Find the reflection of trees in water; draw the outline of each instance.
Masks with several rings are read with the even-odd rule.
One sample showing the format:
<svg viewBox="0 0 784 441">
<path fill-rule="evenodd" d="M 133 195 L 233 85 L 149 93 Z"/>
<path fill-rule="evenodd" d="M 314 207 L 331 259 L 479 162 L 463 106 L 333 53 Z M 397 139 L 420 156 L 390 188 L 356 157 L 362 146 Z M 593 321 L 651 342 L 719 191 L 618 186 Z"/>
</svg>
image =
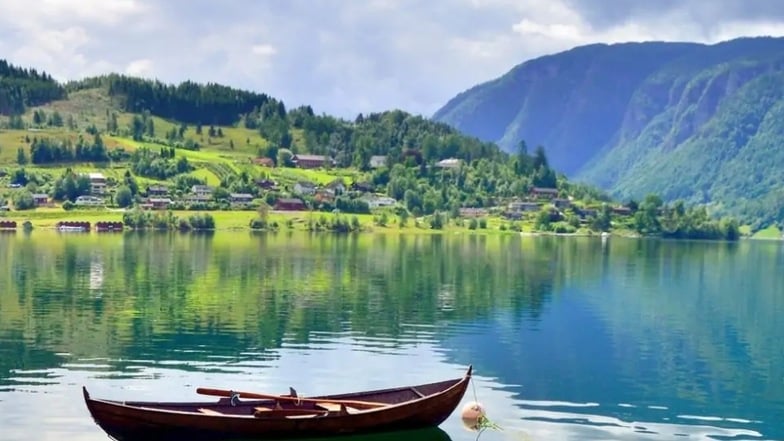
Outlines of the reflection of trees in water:
<svg viewBox="0 0 784 441">
<path fill-rule="evenodd" d="M 481 319 L 500 309 L 516 311 L 512 320 L 538 321 L 550 298 L 567 284 L 596 283 L 613 271 L 652 271 L 621 263 L 639 253 L 657 255 L 660 245 L 655 241 L 628 241 L 635 246 L 606 250 L 598 239 L 472 236 L 280 234 L 266 235 L 230 234 L 226 235 L 133 234 L 72 236 L 62 239 L 19 237 L 5 242 L 7 252 L 0 255 L 0 271 L 9 274 L 0 280 L 0 329 L 7 329 L 7 323 L 17 323 L 43 347 L 80 354 L 103 354 L 115 358 L 139 355 L 177 357 L 175 350 L 197 350 L 236 356 L 239 348 L 267 349 L 280 347 L 284 340 L 307 344 L 313 332 L 330 333 L 347 331 L 383 336 L 395 340 L 410 329 L 404 325 L 424 325 Z M 89 293 L 101 271 L 101 297 Z M 664 262 L 672 256 L 659 254 Z M 61 329 L 63 338 L 54 338 Z"/>
<path fill-rule="evenodd" d="M 240 348 L 278 348 L 284 339 L 306 343 L 312 333 L 349 331 L 398 338 L 405 324 L 435 324 L 442 320 L 464 320 L 486 315 L 494 308 L 517 308 L 536 317 L 546 301 L 558 272 L 558 245 L 544 245 L 543 253 L 519 238 L 372 235 L 338 236 L 324 234 L 270 235 L 222 234 L 212 236 L 150 233 L 100 236 L 88 235 L 54 239 L 44 234 L 9 238 L 0 260 L 0 280 L 14 281 L 0 284 L 0 333 L 12 322 L 21 324 L 26 335 L 36 336 L 36 345 L 56 351 L 113 357 L 156 356 L 156 352 L 194 349 L 233 354 Z M 101 289 L 100 297 L 90 290 Z"/>
</svg>

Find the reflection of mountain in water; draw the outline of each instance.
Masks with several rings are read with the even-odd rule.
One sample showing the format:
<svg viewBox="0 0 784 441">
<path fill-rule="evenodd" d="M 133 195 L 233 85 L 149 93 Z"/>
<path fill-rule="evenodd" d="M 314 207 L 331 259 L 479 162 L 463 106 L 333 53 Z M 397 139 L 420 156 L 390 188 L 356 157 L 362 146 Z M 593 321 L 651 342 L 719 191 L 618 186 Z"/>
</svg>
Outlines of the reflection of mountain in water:
<svg viewBox="0 0 784 441">
<path fill-rule="evenodd" d="M 566 276 L 570 282 L 554 292 L 545 317 L 537 321 L 525 320 L 526 310 L 501 311 L 490 320 L 479 320 L 441 343 L 446 347 L 463 348 L 454 356 L 457 361 L 476 360 L 477 371 L 497 378 L 499 383 L 522 386 L 511 390 L 527 410 L 538 408 L 534 402 L 595 403 L 603 408 L 578 408 L 568 412 L 609 415 L 628 421 L 673 421 L 708 422 L 712 425 L 735 427 L 748 420 L 751 428 L 777 439 L 784 436 L 777 424 L 784 407 L 784 354 L 779 343 L 784 340 L 784 327 L 780 326 L 784 280 L 777 276 L 784 265 L 784 252 L 773 244 L 678 243 L 614 240 L 605 260 L 587 261 L 582 273 L 596 273 L 598 277 Z"/>
</svg>

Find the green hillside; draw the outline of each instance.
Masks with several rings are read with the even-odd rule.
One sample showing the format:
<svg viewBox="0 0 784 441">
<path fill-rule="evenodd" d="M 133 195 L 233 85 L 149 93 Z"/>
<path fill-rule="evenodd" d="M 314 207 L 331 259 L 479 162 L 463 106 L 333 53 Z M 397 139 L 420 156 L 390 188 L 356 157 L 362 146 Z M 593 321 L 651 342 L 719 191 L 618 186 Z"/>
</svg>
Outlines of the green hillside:
<svg viewBox="0 0 784 441">
<path fill-rule="evenodd" d="M 715 215 L 733 214 L 757 228 L 784 222 L 782 206 L 784 158 L 775 144 L 782 142 L 779 126 L 784 80 L 784 38 L 747 38 L 711 45 L 657 42 L 586 46 L 521 64 L 502 77 L 458 95 L 435 114 L 434 118 L 482 139 L 498 142 L 506 151 L 513 151 L 519 139 L 544 146 L 553 166 L 575 179 L 599 186 L 620 200 L 640 199 L 649 193 L 660 194 L 665 201 L 683 200 L 688 203 L 707 204 Z"/>
<path fill-rule="evenodd" d="M 176 85 L 112 74 L 59 85 L 46 74 L 10 67 L 20 85 L 20 96 L 31 96 L 27 90 L 45 87 L 61 92 L 46 99 L 24 99 L 9 107 L 0 121 L 0 217 L 39 222 L 39 226 L 49 226 L 66 216 L 86 220 L 120 220 L 132 228 L 187 228 L 191 221 L 210 226 L 215 218 L 234 227 L 270 227 L 272 223 L 293 223 L 292 218 L 269 217 L 269 211 L 338 214 L 333 221 L 296 218 L 310 229 L 348 229 L 348 219 L 338 219 L 342 213 L 356 217 L 349 229 L 362 228 L 362 219 L 384 229 L 394 225 L 439 230 L 448 226 L 469 229 L 569 233 L 614 230 L 679 238 L 737 238 L 739 231 L 736 221 L 709 219 L 703 209 L 685 210 L 664 205 L 654 196 L 624 208 L 594 188 L 571 182 L 555 170 L 543 148 L 507 154 L 494 143 L 463 134 L 446 124 L 395 110 L 358 116 L 353 121 L 317 114 L 308 106 L 287 109 L 283 102 L 262 93 L 239 90 L 220 85 L 186 82 Z M 211 221 L 193 217 L 195 212 L 211 212 Z"/>
</svg>

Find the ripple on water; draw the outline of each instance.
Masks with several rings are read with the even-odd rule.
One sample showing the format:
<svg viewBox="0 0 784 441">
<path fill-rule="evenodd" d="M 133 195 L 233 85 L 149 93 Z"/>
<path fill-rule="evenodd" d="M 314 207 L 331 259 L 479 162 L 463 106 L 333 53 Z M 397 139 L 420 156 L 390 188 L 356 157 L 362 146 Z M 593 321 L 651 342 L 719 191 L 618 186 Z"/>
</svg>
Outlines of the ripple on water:
<svg viewBox="0 0 784 441">
<path fill-rule="evenodd" d="M 611 410 L 602 413 L 603 406 L 597 403 L 578 403 L 528 400 L 518 402 L 522 415 L 520 419 L 525 421 L 522 425 L 518 421 L 509 421 L 505 423 L 531 434 L 545 432 L 547 428 L 560 431 L 570 427 L 569 434 L 557 439 L 587 439 L 591 440 L 608 439 L 626 440 L 639 439 L 669 439 L 673 437 L 686 437 L 690 439 L 711 440 L 758 440 L 763 436 L 751 426 L 761 422 L 735 418 L 728 418 L 712 416 L 678 415 L 671 419 L 699 421 L 699 424 L 670 422 L 670 417 L 662 418 L 662 421 L 630 421 L 617 417 L 611 416 Z M 567 409 L 586 409 L 585 413 L 581 412 L 577 413 Z M 638 406 L 626 404 L 619 407 L 633 408 Z"/>
</svg>

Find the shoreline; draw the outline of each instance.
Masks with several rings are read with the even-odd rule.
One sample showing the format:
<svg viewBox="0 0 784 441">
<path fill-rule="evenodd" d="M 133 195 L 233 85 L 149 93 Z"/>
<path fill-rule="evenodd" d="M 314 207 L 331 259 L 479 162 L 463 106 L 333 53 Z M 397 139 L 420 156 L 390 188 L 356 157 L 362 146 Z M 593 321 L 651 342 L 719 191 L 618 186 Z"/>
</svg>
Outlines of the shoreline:
<svg viewBox="0 0 784 441">
<path fill-rule="evenodd" d="M 602 233 L 582 228 L 573 233 L 561 233 L 546 231 L 534 231 L 532 221 L 513 221 L 498 217 L 486 217 L 486 228 L 469 228 L 470 218 L 460 218 L 458 226 L 448 222 L 440 229 L 432 229 L 424 218 L 409 218 L 404 226 L 400 226 L 398 217 L 390 216 L 385 226 L 378 224 L 378 214 L 360 214 L 305 211 L 270 211 L 268 221 L 277 224 L 277 228 L 253 229 L 250 225 L 252 220 L 258 218 L 258 212 L 250 210 L 191 211 L 187 210 L 168 211 L 154 210 L 149 212 L 154 215 L 166 215 L 170 213 L 179 219 L 186 219 L 192 216 L 208 214 L 214 218 L 216 228 L 209 230 L 194 229 L 185 231 L 174 228 L 153 228 L 137 229 L 124 226 L 120 229 L 98 230 L 94 227 L 98 223 L 122 223 L 126 211 L 121 209 L 81 210 L 65 211 L 54 207 L 21 212 L 0 212 L 0 222 L 16 222 L 16 229 L 0 229 L 0 233 L 25 232 L 23 224 L 30 221 L 33 230 L 69 233 L 77 233 L 158 232 L 228 232 L 283 233 L 374 234 L 405 234 L 428 235 L 441 234 L 487 236 L 554 237 L 596 237 L 603 239 L 614 237 L 642 239 L 646 238 L 683 241 L 694 240 L 703 241 L 707 239 L 673 239 L 656 236 L 643 236 L 632 230 L 620 229 Z M 361 229 L 349 231 L 334 231 L 325 224 L 337 218 L 347 221 L 356 218 Z M 88 231 L 60 231 L 56 225 L 60 222 L 83 222 L 91 224 Z M 784 238 L 741 236 L 739 240 L 780 241 Z M 517 225 L 518 230 L 512 229 L 511 225 Z"/>
</svg>

